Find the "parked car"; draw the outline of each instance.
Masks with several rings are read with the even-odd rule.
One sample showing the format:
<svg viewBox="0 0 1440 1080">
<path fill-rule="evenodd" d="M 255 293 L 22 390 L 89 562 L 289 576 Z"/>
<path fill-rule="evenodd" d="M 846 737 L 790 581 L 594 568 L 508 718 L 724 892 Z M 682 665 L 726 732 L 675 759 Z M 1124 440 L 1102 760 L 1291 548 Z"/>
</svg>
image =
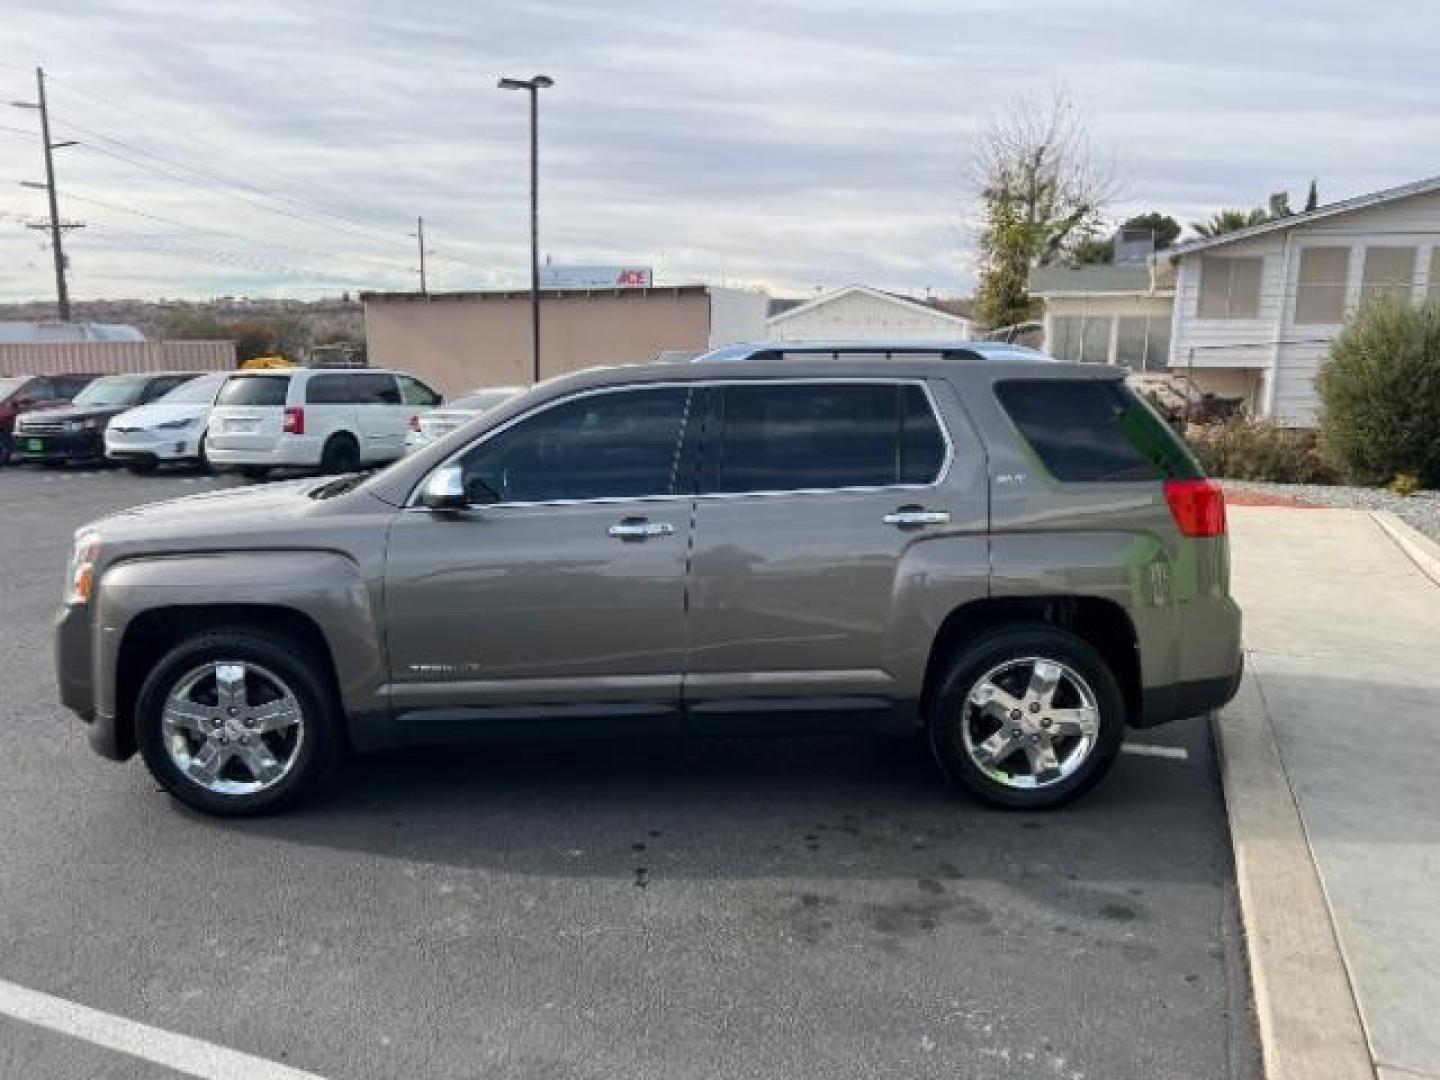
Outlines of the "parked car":
<svg viewBox="0 0 1440 1080">
<path fill-rule="evenodd" d="M 406 433 L 419 415 L 442 404 L 441 395 L 407 373 L 370 369 L 293 368 L 237 373 L 219 391 L 211 417 L 205 448 L 212 467 L 239 471 L 253 478 L 261 478 L 275 467 L 319 469 L 323 473 L 348 473 L 365 466 L 392 461 L 404 454 Z"/>
<path fill-rule="evenodd" d="M 479 389 L 447 402 L 443 407 L 419 415 L 412 423 L 404 441 L 407 454 L 428 445 L 523 392 L 527 388 L 516 386 Z"/>
<path fill-rule="evenodd" d="M 890 343 L 832 358 L 787 343 L 779 358 L 599 369 L 551 380 L 378 474 L 223 491 L 127 511 L 78 530 L 55 648 L 62 702 L 81 717 L 98 752 L 119 761 L 137 753 L 174 797 L 205 812 L 230 816 L 281 809 L 312 789 L 350 746 L 362 752 L 428 741 L 609 733 L 924 733 L 945 775 L 979 798 L 1004 807 L 1049 807 L 1079 796 L 1110 769 L 1126 731 L 1202 714 L 1229 701 L 1241 676 L 1240 613 L 1230 596 L 1224 499 L 1182 443 L 1113 367 L 989 359 L 983 343 L 952 352 Z"/>
<path fill-rule="evenodd" d="M 77 393 L 98 376 L 93 374 L 58 374 L 60 375 L 16 376 L 0 377 L 0 466 L 7 464 L 11 456 L 14 426 L 18 417 L 27 412 L 65 407 Z"/>
<path fill-rule="evenodd" d="M 218 391 L 230 376 L 226 371 L 199 376 L 175 388 L 159 399 L 120 414 L 112 420 L 105 433 L 105 454 L 108 459 L 123 464 L 132 472 L 145 473 L 153 471 L 162 463 L 181 463 L 206 467 L 204 437 L 211 409 Z"/>
<path fill-rule="evenodd" d="M 26 413 L 17 420 L 14 432 L 12 457 L 17 462 L 38 462 L 48 464 L 68 464 L 103 460 L 105 453 L 104 433 L 114 417 L 135 407 L 155 401 L 197 376 L 198 372 L 158 372 L 102 376 L 87 384 L 66 407 Z"/>
</svg>

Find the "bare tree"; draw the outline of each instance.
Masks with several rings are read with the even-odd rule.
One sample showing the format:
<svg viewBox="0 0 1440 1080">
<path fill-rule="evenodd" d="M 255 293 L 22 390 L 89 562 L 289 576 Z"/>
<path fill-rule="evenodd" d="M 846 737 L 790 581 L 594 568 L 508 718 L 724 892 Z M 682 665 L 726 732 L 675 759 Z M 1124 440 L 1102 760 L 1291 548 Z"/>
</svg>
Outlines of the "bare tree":
<svg viewBox="0 0 1440 1080">
<path fill-rule="evenodd" d="M 1067 95 L 1057 90 L 1046 103 L 1022 98 L 988 125 L 979 138 L 971 165 L 972 183 L 981 200 L 984 218 L 979 238 L 982 259 L 977 308 L 981 320 L 991 326 L 1006 325 L 1026 319 L 1032 311 L 1026 285 L 1031 268 L 1062 260 L 1075 245 L 1095 235 L 1106 205 L 1116 192 L 1114 165 L 1095 150 L 1088 129 Z"/>
</svg>

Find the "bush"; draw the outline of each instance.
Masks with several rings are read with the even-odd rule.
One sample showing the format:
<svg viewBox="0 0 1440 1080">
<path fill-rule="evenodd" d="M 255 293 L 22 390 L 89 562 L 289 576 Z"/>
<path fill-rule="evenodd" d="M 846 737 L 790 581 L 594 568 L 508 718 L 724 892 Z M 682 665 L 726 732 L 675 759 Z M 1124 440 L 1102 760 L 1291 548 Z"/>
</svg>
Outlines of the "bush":
<svg viewBox="0 0 1440 1080">
<path fill-rule="evenodd" d="M 1208 475 L 1221 478 L 1289 483 L 1332 483 L 1335 479 L 1334 471 L 1320 453 L 1318 437 L 1313 433 L 1286 429 L 1273 424 L 1236 417 L 1219 424 L 1191 427 L 1187 434 L 1189 443 Z"/>
<path fill-rule="evenodd" d="M 1422 487 L 1419 478 L 1413 474 L 1407 473 L 1401 473 L 1392 478 L 1388 486 L 1391 492 L 1402 497 L 1407 497 L 1416 493 Z"/>
<path fill-rule="evenodd" d="M 1367 303 L 1340 333 L 1317 380 L 1321 401 L 1321 435 L 1325 454 L 1350 480 L 1377 485 L 1401 474 L 1412 474 L 1427 488 L 1440 484 L 1440 301 L 1417 307 L 1395 301 Z"/>
</svg>

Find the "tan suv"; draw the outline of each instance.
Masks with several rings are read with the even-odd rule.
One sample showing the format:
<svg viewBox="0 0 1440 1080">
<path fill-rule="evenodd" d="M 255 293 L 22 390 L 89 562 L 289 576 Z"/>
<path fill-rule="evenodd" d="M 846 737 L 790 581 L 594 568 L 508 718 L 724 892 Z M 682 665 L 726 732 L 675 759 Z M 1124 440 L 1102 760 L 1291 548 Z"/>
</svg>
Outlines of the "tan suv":
<svg viewBox="0 0 1440 1080">
<path fill-rule="evenodd" d="M 1011 807 L 1055 805 L 1094 785 L 1113 761 L 1126 729 L 1202 713 L 1230 699 L 1240 674 L 1239 613 L 1230 598 L 1223 499 L 1168 428 L 1113 369 L 1065 364 L 1008 345 L 814 346 L 792 344 L 728 351 L 695 362 L 592 371 L 542 384 L 377 475 L 212 493 L 121 513 L 79 530 L 56 644 L 62 700 L 86 722 L 96 750 L 119 761 L 139 750 L 159 781 L 183 802 L 220 815 L 277 810 L 311 789 L 347 749 L 372 750 L 419 742 L 610 733 L 924 732 L 946 774 L 984 800 Z"/>
</svg>

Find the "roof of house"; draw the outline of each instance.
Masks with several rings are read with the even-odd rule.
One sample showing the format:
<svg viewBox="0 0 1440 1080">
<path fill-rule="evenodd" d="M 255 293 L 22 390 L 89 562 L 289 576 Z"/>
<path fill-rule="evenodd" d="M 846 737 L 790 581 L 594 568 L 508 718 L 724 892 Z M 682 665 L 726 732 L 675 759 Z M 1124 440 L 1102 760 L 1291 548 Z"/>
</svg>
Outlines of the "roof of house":
<svg viewBox="0 0 1440 1080">
<path fill-rule="evenodd" d="M 123 324 L 48 321 L 42 322 L 10 321 L 0 323 L 0 343 L 16 343 L 23 344 L 92 342 L 96 341 L 113 342 L 145 341 L 143 333 L 134 327 Z"/>
<path fill-rule="evenodd" d="M 1108 293 L 1122 294 L 1162 292 L 1167 294 L 1173 290 L 1166 288 L 1156 289 L 1152 287 L 1150 268 L 1146 263 L 1132 264 L 1097 264 L 1074 267 L 1066 266 L 1044 266 L 1035 268 L 1030 275 L 1028 291 L 1037 296 Z"/>
<path fill-rule="evenodd" d="M 1358 196 L 1319 207 L 1310 211 L 1292 214 L 1214 237 L 1201 237 L 1178 244 L 1166 250 L 1172 261 L 1196 251 L 1249 239 L 1277 231 L 1407 198 L 1440 191 L 1440 175 Z"/>
<path fill-rule="evenodd" d="M 924 300 L 861 285 L 850 285 L 823 294 L 770 315 L 767 321 L 773 324 L 781 322 L 832 302 L 845 296 L 858 293 L 882 300 L 922 310 L 943 320 L 947 320 L 960 324 L 967 324 L 969 319 L 967 314 L 962 313 L 961 305 L 968 305 L 969 301 L 957 300 Z"/>
</svg>

